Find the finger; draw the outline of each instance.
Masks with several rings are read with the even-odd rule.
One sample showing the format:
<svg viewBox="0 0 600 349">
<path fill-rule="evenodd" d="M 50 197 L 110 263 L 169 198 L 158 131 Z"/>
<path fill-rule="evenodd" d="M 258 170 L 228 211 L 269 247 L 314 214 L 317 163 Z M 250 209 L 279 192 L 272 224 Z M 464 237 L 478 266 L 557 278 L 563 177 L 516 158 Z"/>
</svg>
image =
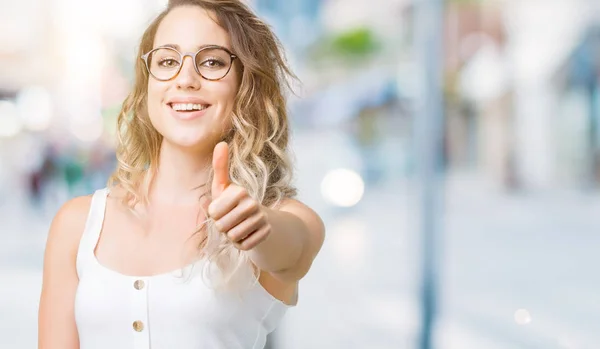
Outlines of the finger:
<svg viewBox="0 0 600 349">
<path fill-rule="evenodd" d="M 268 237 L 269 233 L 269 227 L 265 225 L 260 229 L 252 233 L 240 242 L 234 244 L 234 246 L 240 250 L 246 251 L 252 249 L 262 242 Z"/>
<path fill-rule="evenodd" d="M 225 142 L 219 142 L 215 147 L 213 153 L 213 158 L 212 162 L 213 166 L 214 174 L 212 185 L 212 195 L 213 199 L 221 195 L 221 194 L 230 183 L 229 178 L 229 163 L 228 144 Z"/>
<path fill-rule="evenodd" d="M 209 204 L 208 209 L 209 216 L 216 221 L 220 219 L 231 211 L 243 201 L 248 197 L 247 191 L 241 187 L 234 185 L 230 185 L 215 199 Z"/>
<path fill-rule="evenodd" d="M 232 229 L 237 225 L 254 215 L 258 213 L 257 205 L 255 204 L 253 200 L 245 200 L 228 212 L 223 216 L 219 219 L 215 221 L 216 226 L 218 230 L 225 233 Z"/>
<path fill-rule="evenodd" d="M 266 223 L 262 215 L 253 215 L 232 228 L 227 232 L 227 236 L 230 241 L 234 242 L 239 242 L 244 239 L 248 237 L 251 233 L 256 231 Z"/>
</svg>

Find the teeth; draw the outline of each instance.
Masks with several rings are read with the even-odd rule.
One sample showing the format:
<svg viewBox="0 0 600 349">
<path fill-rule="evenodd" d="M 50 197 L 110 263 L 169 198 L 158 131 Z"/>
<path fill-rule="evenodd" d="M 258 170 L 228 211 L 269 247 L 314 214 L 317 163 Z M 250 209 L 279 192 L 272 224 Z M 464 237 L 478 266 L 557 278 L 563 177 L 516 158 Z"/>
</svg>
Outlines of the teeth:
<svg viewBox="0 0 600 349">
<path fill-rule="evenodd" d="M 184 111 L 199 110 L 203 110 L 207 108 L 207 106 L 206 105 L 187 103 L 188 104 L 182 103 L 175 103 L 171 104 L 172 109 L 176 110 L 177 111 Z"/>
</svg>

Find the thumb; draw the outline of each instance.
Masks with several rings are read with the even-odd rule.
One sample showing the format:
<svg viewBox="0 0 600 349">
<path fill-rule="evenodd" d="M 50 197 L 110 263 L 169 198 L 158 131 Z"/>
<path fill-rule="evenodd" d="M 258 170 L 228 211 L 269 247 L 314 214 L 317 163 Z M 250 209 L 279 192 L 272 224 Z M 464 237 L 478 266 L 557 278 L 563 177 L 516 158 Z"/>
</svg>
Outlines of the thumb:
<svg viewBox="0 0 600 349">
<path fill-rule="evenodd" d="M 215 147 L 213 153 L 213 158 L 212 162 L 214 174 L 211 190 L 212 188 L 212 198 L 214 199 L 218 197 L 225 189 L 230 183 L 229 176 L 229 161 L 228 144 L 225 142 L 219 142 Z"/>
</svg>

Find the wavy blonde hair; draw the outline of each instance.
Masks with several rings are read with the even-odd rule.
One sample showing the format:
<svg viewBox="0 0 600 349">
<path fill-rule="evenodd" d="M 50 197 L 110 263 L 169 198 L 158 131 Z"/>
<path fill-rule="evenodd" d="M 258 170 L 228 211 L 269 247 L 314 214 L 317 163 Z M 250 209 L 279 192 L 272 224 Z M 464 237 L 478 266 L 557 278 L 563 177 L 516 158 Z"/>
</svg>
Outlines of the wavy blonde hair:
<svg viewBox="0 0 600 349">
<path fill-rule="evenodd" d="M 142 36 L 138 54 L 142 55 L 152 49 L 155 35 L 161 22 L 170 11 L 179 6 L 190 5 L 198 6 L 213 13 L 218 24 L 230 34 L 233 52 L 239 57 L 237 69 L 241 73 L 240 83 L 231 116 L 233 128 L 223 139 L 229 143 L 230 167 L 229 171 L 232 182 L 247 189 L 250 196 L 267 207 L 276 207 L 284 198 L 295 197 L 296 189 L 291 185 L 293 168 L 288 151 L 289 132 L 285 94 L 290 87 L 290 78 L 296 79 L 286 63 L 281 44 L 270 28 L 239 0 L 171 0 L 166 9 L 153 20 Z M 147 205 L 149 188 L 157 169 L 162 137 L 151 124 L 147 109 L 147 87 L 149 76 L 142 60 L 138 59 L 135 66 L 135 80 L 132 90 L 123 103 L 117 122 L 117 168 L 109 180 L 109 187 L 121 186 L 125 191 L 123 202 L 132 208 L 138 204 Z M 216 230 L 212 221 L 208 218 L 199 228 L 198 232 L 205 231 L 206 236 L 199 245 L 200 254 L 218 267 L 218 273 L 210 275 L 211 282 L 218 288 L 228 288 L 234 284 L 241 269 L 246 266 L 253 267 L 246 254 L 238 250 L 221 234 Z M 212 181 L 213 173 L 211 168 L 208 183 Z"/>
</svg>

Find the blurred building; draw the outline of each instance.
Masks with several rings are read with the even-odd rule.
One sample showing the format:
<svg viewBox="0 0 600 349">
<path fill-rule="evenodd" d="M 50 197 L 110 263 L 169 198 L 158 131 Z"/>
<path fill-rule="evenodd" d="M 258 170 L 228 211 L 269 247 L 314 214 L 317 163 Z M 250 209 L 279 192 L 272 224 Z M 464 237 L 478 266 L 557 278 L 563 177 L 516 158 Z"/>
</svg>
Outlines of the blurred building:
<svg viewBox="0 0 600 349">
<path fill-rule="evenodd" d="M 254 0 L 254 6 L 259 14 L 267 20 L 273 27 L 280 39 L 285 43 L 287 48 L 294 50 L 295 53 L 299 53 L 309 45 L 313 43 L 321 33 L 320 10 L 323 0 L 290 0 L 286 1 L 270 0 Z"/>
<path fill-rule="evenodd" d="M 126 95 L 130 82 L 136 46 L 142 31 L 151 17 L 163 8 L 167 1 L 133 1 L 122 2 L 113 0 L 90 3 L 68 0 L 23 0 L 2 8 L 0 12 L 0 31 L 11 35 L 0 35 L 0 162 L 6 171 L 3 183 L 15 183 L 35 190 L 40 174 L 52 153 L 61 177 L 68 181 L 79 177 L 73 175 L 88 168 L 99 166 L 97 154 L 111 149 L 116 111 Z"/>
<path fill-rule="evenodd" d="M 593 15 L 592 2 L 581 0 L 574 6 L 573 1 L 529 2 L 507 0 L 495 2 L 454 1 L 449 3 L 447 11 L 446 72 L 448 151 L 450 165 L 459 168 L 473 168 L 484 173 L 502 188 L 544 189 L 559 186 L 587 185 L 590 181 L 581 175 L 589 165 L 588 150 L 574 145 L 566 146 L 564 140 L 572 136 L 574 119 L 570 117 L 571 128 L 558 115 L 561 109 L 564 89 L 553 77 L 580 42 L 588 29 L 598 19 Z M 594 79 L 594 72 L 580 72 L 588 79 Z M 592 132 L 587 123 L 579 128 Z M 588 52 L 580 52 L 589 59 L 593 59 Z M 574 166 L 573 161 L 580 158 L 579 164 Z"/>
<path fill-rule="evenodd" d="M 581 182 L 587 185 L 594 185 L 600 181 L 600 23 L 586 30 L 557 70 L 552 81 L 557 87 L 557 103 L 559 107 L 555 116 L 562 137 L 559 137 L 557 147 L 557 160 L 560 165 L 560 175 L 564 180 L 572 182 Z"/>
</svg>

